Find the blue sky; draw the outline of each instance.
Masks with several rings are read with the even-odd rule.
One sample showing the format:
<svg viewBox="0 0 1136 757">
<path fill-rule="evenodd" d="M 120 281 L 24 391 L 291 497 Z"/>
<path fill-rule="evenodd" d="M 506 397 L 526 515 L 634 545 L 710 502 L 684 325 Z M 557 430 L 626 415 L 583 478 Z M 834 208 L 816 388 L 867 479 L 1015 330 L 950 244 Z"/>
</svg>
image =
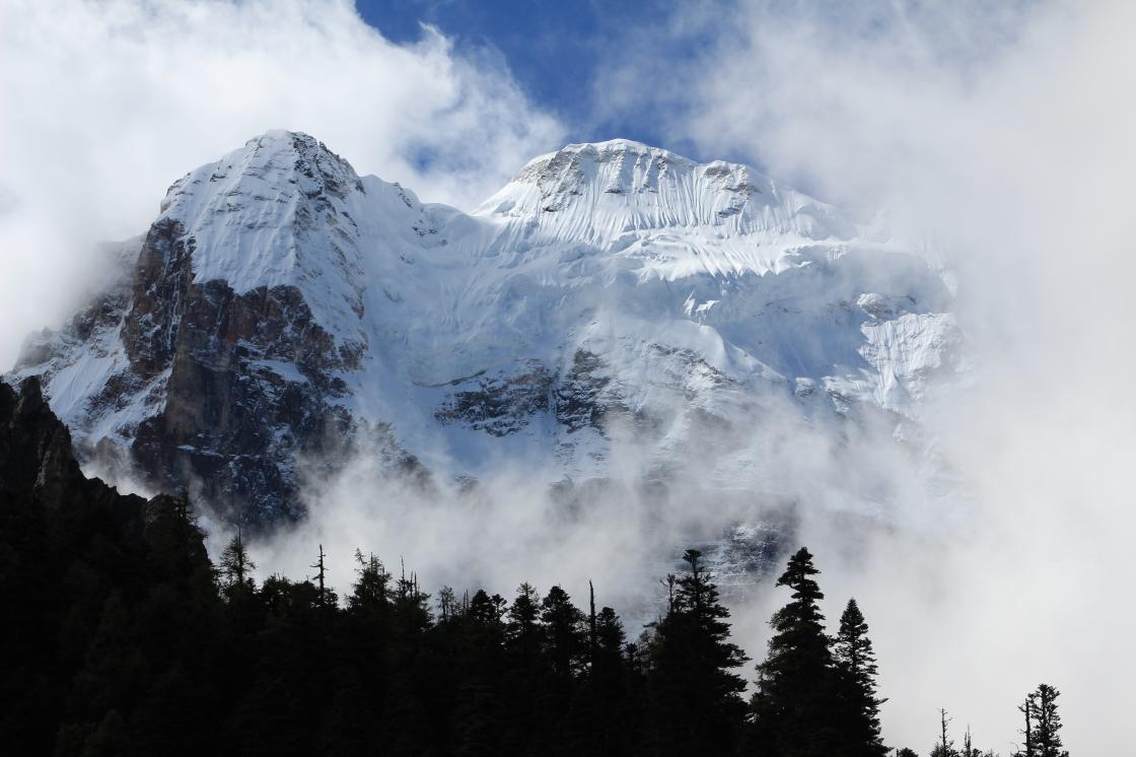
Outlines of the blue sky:
<svg viewBox="0 0 1136 757">
<path fill-rule="evenodd" d="M 565 0 L 560 2 L 528 0 L 356 0 L 361 17 L 394 42 L 414 42 L 422 36 L 422 23 L 433 25 L 454 43 L 460 54 L 493 60 L 506 67 L 534 104 L 555 114 L 568 126 L 573 141 L 592 141 L 623 137 L 691 152 L 693 145 L 674 145 L 643 113 L 607 115 L 598 106 L 604 93 L 597 91 L 597 71 L 611 55 L 618 57 L 621 45 L 629 44 L 640 35 L 667 23 L 675 4 L 652 0 L 632 2 L 602 2 L 598 0 Z M 667 34 L 665 55 L 689 54 L 694 41 L 684 38 L 677 41 Z"/>
<path fill-rule="evenodd" d="M 775 45 L 804 28 L 811 29 L 815 58 L 864 63 L 859 48 L 889 57 L 894 70 L 921 66 L 964 82 L 985 72 L 994 56 L 1012 41 L 1031 11 L 1045 5 L 1045 0 L 960 0 L 948 3 L 824 0 L 802 2 L 718 0 L 355 0 L 361 18 L 395 43 L 412 43 L 423 37 L 422 23 L 435 27 L 452 42 L 459 55 L 477 60 L 479 67 L 503 67 L 536 107 L 551 114 L 565 127 L 569 141 L 597 141 L 621 136 L 664 147 L 699 160 L 732 159 L 771 171 L 769 148 L 744 135 L 741 139 L 699 134 L 690 125 L 700 117 L 700 98 L 722 79 L 743 82 L 735 96 L 752 99 L 752 109 L 732 113 L 735 123 L 754 121 L 759 110 L 787 127 L 793 111 L 776 112 L 778 104 L 765 102 L 768 71 L 778 69 L 777 52 L 754 55 L 754 31 L 769 34 Z M 621 70 L 642 77 L 620 94 L 611 90 Z M 806 94 L 815 82 L 805 75 L 793 77 L 792 88 Z M 786 176 L 802 189 L 816 190 L 807 174 Z M 821 113 L 821 107 L 803 102 L 804 109 Z M 802 48 L 789 46 L 787 52 L 800 55 Z M 839 117 L 835 110 L 829 116 L 835 125 Z"/>
</svg>

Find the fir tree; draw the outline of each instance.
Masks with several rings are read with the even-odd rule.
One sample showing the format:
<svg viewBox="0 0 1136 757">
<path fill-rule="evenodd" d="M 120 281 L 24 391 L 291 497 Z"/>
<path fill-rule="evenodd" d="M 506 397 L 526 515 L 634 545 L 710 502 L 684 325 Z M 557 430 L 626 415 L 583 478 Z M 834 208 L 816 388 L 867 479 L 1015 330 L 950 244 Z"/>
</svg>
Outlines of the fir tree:
<svg viewBox="0 0 1136 757">
<path fill-rule="evenodd" d="M 429 603 L 429 594 L 422 592 L 415 573 L 407 574 L 404 565 L 395 586 L 392 603 L 396 630 L 406 638 L 415 636 L 422 633 L 430 626 L 432 619 Z"/>
<path fill-rule="evenodd" d="M 588 729 L 591 737 L 587 743 L 585 751 L 590 754 L 615 756 L 630 754 L 634 746 L 634 734 L 638 726 L 640 713 L 632 698 L 639 692 L 633 674 L 624 655 L 626 644 L 622 622 L 611 607 L 603 607 L 595 617 L 595 639 L 586 695 L 589 703 Z"/>
<path fill-rule="evenodd" d="M 753 728 L 751 750 L 763 754 L 808 757 L 825 757 L 840 751 L 834 724 L 837 708 L 834 666 L 819 604 L 824 595 L 813 577 L 819 573 L 808 550 L 802 547 L 791 559 L 776 585 L 791 588 L 791 601 L 775 613 L 770 624 L 773 630 L 766 660 L 758 666 L 757 690 L 752 700 Z"/>
<path fill-rule="evenodd" d="M 518 588 L 517 595 L 507 613 L 507 634 L 510 645 L 523 656 L 532 656 L 540 645 L 540 630 L 538 625 L 540 614 L 540 600 L 534 587 L 527 583 L 522 583 Z"/>
<path fill-rule="evenodd" d="M 963 757 L 995 757 L 993 750 L 982 751 L 980 748 L 974 746 L 970 727 L 968 726 L 964 734 L 963 747 L 960 753 Z"/>
<path fill-rule="evenodd" d="M 879 707 L 883 700 L 878 699 L 876 693 L 877 666 L 872 644 L 868 636 L 868 626 L 855 600 L 850 599 L 841 617 L 839 630 L 833 649 L 835 665 L 839 712 L 838 729 L 843 752 L 851 757 L 883 757 L 888 751 L 882 742 L 880 734 Z"/>
<path fill-rule="evenodd" d="M 948 726 L 950 719 L 945 709 L 940 709 L 940 734 L 939 739 L 931 750 L 930 757 L 958 757 L 958 753 L 954 748 L 954 742 L 948 737 Z"/>
<path fill-rule="evenodd" d="M 729 641 L 729 611 L 720 603 L 718 591 L 704 568 L 699 551 L 692 549 L 683 554 L 688 571 L 670 584 L 673 590 L 669 599 L 670 610 L 657 625 L 651 652 L 651 667 L 648 680 L 650 744 L 654 753 L 662 755 L 727 754 L 734 751 L 744 712 L 744 703 L 740 696 L 746 683 L 733 671 L 745 663 L 746 658 L 739 647 Z"/>
<path fill-rule="evenodd" d="M 507 655 L 503 676 L 508 697 L 506 709 L 508 720 L 506 731 L 506 751 L 510 753 L 526 753 L 535 741 L 545 736 L 545 723 L 548 711 L 550 670 L 545 657 L 544 629 L 540 621 L 541 601 L 535 588 L 526 582 L 518 587 L 516 596 L 506 613 L 505 640 Z"/>
<path fill-rule="evenodd" d="M 223 551 L 219 561 L 219 571 L 223 581 L 224 588 L 231 594 L 234 589 L 247 589 L 252 588 L 252 581 L 249 573 L 257 567 L 249 557 L 242 539 L 241 531 L 238 529 Z"/>
<path fill-rule="evenodd" d="M 316 586 L 318 591 L 317 598 L 317 604 L 322 610 L 326 611 L 337 607 L 338 599 L 334 590 L 327 586 L 326 580 L 328 571 L 326 565 L 326 555 L 322 544 L 318 544 L 318 560 L 309 567 L 316 568 Z"/>
<path fill-rule="evenodd" d="M 1024 744 L 1022 749 L 1015 753 L 1015 757 L 1036 757 L 1036 753 L 1033 747 L 1032 739 L 1033 733 L 1033 716 L 1036 709 L 1036 692 L 1030 692 L 1018 709 L 1024 717 L 1025 728 L 1021 731 L 1024 739 Z"/>
<path fill-rule="evenodd" d="M 541 604 L 541 621 L 544 627 L 544 634 L 547 656 L 552 666 L 553 674 L 567 680 L 579 669 L 586 651 L 586 637 L 583 614 L 572 603 L 568 594 L 558 586 L 553 586 Z"/>
<path fill-rule="evenodd" d="M 1068 752 L 1064 749 L 1059 733 L 1062 725 L 1056 701 L 1061 694 L 1057 689 L 1047 684 L 1041 683 L 1034 693 L 1036 708 L 1034 714 L 1034 729 L 1030 741 L 1035 757 L 1068 757 Z"/>
<path fill-rule="evenodd" d="M 460 624 L 464 632 L 459 640 L 459 665 L 461 669 L 457 682 L 458 697 L 454 714 L 456 753 L 460 755 L 496 755 L 502 752 L 501 745 L 505 706 L 502 697 L 502 677 L 504 642 L 504 627 L 503 618 L 505 601 L 498 595 L 489 595 L 485 590 L 478 590 L 469 601 L 468 608 L 461 617 Z"/>
<path fill-rule="evenodd" d="M 390 584 L 391 576 L 386 570 L 382 562 L 373 553 L 365 558 L 360 549 L 355 551 L 355 559 L 358 565 L 356 582 L 347 601 L 349 610 L 385 614 L 390 609 Z"/>
</svg>

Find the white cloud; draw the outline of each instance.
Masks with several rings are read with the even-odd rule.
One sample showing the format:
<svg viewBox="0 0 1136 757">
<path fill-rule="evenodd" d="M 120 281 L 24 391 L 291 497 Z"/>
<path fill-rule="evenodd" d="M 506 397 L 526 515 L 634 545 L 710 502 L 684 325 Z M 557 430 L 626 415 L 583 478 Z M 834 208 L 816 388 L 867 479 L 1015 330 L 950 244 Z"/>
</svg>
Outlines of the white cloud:
<svg viewBox="0 0 1136 757">
<path fill-rule="evenodd" d="M 1132 135 L 1136 120 L 1136 64 L 1125 32 L 1136 27 L 1136 7 L 1129 3 L 903 3 L 813 4 L 743 3 L 690 64 L 669 68 L 649 59 L 657 39 L 626 47 L 611 67 L 611 89 L 635 108 L 654 108 L 676 140 L 693 140 L 706 153 L 748 154 L 784 176 L 845 204 L 885 208 L 899 231 L 935 241 L 960 281 L 958 312 L 979 362 L 975 386 L 931 415 L 944 450 L 974 490 L 975 509 L 968 529 L 943 528 L 938 540 L 895 533 L 865 545 L 853 561 L 839 559 L 848 541 L 822 521 L 811 524 L 812 537 L 833 600 L 856 592 L 874 626 L 883 665 L 886 733 L 892 742 L 925 750 L 933 740 L 937 707 L 951 709 L 958 730 L 971 722 L 981 743 L 1006 754 L 1017 734 L 1016 699 L 1043 678 L 1063 689 L 1067 744 L 1075 754 L 1114 754 L 1125 750 L 1123 682 L 1136 675 L 1128 645 L 1136 615 L 1127 597 L 1136 578 L 1128 544 L 1136 523 L 1128 461 L 1135 451 L 1136 395 L 1128 386 L 1136 369 L 1130 329 L 1136 324 L 1136 216 L 1131 211 L 1129 182 L 1136 169 Z M 708 33 L 701 14 L 689 24 L 671 23 L 684 34 Z M 634 94 L 670 92 L 664 101 Z M 685 84 L 663 91 L 663 82 Z"/>
<path fill-rule="evenodd" d="M 561 142 L 561 125 L 528 101 L 507 72 L 488 55 L 471 60 L 456 54 L 447 39 L 429 28 L 418 44 L 395 45 L 362 21 L 349 0 L 264 0 L 183 2 L 179 0 L 4 0 L 0 5 L 0 251 L 5 272 L 0 284 L 5 324 L 0 329 L 0 364 L 10 365 L 24 333 L 66 313 L 90 272 L 92 243 L 142 233 L 154 217 L 166 187 L 185 172 L 242 145 L 248 139 L 273 127 L 307 131 L 350 160 L 358 171 L 405 183 L 425 200 L 471 206 L 498 188 L 527 159 Z"/>
</svg>

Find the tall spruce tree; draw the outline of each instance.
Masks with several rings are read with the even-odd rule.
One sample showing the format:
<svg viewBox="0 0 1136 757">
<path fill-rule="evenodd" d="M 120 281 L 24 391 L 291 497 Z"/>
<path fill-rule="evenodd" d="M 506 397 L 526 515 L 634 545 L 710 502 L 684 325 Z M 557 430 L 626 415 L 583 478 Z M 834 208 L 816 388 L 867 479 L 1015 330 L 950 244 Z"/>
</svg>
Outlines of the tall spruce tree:
<svg viewBox="0 0 1136 757">
<path fill-rule="evenodd" d="M 720 603 L 718 590 L 703 565 L 700 551 L 692 549 L 683 554 L 688 570 L 674 582 L 669 611 L 657 625 L 648 680 L 650 750 L 657 755 L 727 754 L 735 750 L 746 708 L 740 696 L 745 687 L 744 680 L 733 671 L 745 663 L 747 659 L 739 647 L 729 641 L 729 611 Z"/>
<path fill-rule="evenodd" d="M 841 746 L 835 726 L 837 707 L 835 671 L 819 602 L 824 596 L 813 577 L 819 573 L 808 550 L 803 547 L 791 557 L 776 585 L 788 587 L 792 592 L 790 602 L 775 613 L 770 623 L 773 631 L 765 661 L 757 666 L 758 676 L 756 691 L 751 703 L 753 729 L 748 751 L 776 757 L 826 757 L 839 753 Z"/>
<path fill-rule="evenodd" d="M 880 732 L 879 707 L 883 700 L 877 699 L 876 686 L 877 666 L 872 644 L 868 636 L 868 626 L 855 600 L 850 599 L 841 617 L 839 630 L 833 650 L 836 674 L 838 705 L 837 725 L 843 753 L 853 757 L 882 757 L 889 751 L 882 743 Z"/>
</svg>

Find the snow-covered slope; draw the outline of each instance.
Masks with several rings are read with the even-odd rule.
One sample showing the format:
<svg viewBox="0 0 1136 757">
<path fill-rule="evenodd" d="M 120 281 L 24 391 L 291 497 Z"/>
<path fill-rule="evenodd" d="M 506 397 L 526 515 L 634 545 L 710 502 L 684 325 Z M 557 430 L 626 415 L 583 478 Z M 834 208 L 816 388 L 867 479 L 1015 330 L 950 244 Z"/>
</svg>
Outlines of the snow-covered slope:
<svg viewBox="0 0 1136 757">
<path fill-rule="evenodd" d="M 10 378 L 43 375 L 47 394 L 88 455 L 131 461 L 158 485 L 198 487 L 202 495 L 232 508 L 234 518 L 261 523 L 296 511 L 297 457 L 332 461 L 346 454 L 345 440 L 366 429 L 388 464 L 406 470 L 477 476 L 502 460 L 531 466 L 551 478 L 604 476 L 615 444 L 634 444 L 657 470 L 673 469 L 689 456 L 678 451 L 709 432 L 721 444 L 701 473 L 737 487 L 757 452 L 738 432 L 788 412 L 814 425 L 870 416 L 894 427 L 916 421 L 925 395 L 960 368 L 960 339 L 943 279 L 921 257 L 886 239 L 874 238 L 837 209 L 785 187 L 745 166 L 720 162 L 702 164 L 628 140 L 576 145 L 536 158 L 473 213 L 422 203 L 408 189 L 362 176 L 311 136 L 272 131 L 174 183 L 147 235 L 120 248 L 131 263 L 103 295 L 61 332 L 36 335 Z"/>
</svg>

